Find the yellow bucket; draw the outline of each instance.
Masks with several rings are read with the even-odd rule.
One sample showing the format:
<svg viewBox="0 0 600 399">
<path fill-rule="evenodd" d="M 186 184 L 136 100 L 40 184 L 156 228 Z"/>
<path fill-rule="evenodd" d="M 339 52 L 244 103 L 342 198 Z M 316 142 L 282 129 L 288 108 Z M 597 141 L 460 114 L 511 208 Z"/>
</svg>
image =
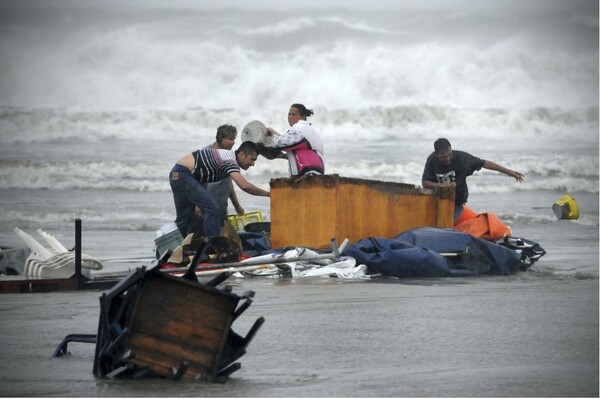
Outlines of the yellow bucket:
<svg viewBox="0 0 600 399">
<path fill-rule="evenodd" d="M 567 194 L 553 204 L 553 211 L 558 219 L 579 219 L 579 208 L 574 198 Z"/>
</svg>

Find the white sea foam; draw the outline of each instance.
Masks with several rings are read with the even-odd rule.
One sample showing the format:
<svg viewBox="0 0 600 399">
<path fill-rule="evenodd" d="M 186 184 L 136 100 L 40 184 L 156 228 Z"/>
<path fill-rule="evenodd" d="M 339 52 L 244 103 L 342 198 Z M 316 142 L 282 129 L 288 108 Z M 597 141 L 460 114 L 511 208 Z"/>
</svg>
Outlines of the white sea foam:
<svg viewBox="0 0 600 399">
<path fill-rule="evenodd" d="M 340 28 L 344 28 L 345 30 L 363 33 L 372 33 L 388 35 L 394 34 L 391 30 L 385 29 L 362 22 L 356 23 L 352 22 L 340 17 L 313 17 L 306 16 L 298 18 L 291 18 L 269 25 L 257 27 L 243 28 L 229 28 L 237 33 L 243 35 L 275 37 L 286 36 L 295 33 L 303 34 L 309 29 L 313 29 L 318 26 L 328 25 L 332 29 L 339 31 Z"/>
<path fill-rule="evenodd" d="M 244 35 L 275 36 L 276 37 L 294 32 L 301 31 L 305 29 L 309 29 L 317 23 L 314 18 L 306 17 L 302 17 L 298 18 L 295 18 L 275 23 L 275 24 L 257 27 L 243 28 L 245 29 L 237 28 L 230 28 L 235 32 Z"/>
<path fill-rule="evenodd" d="M 376 106 L 423 105 L 463 108 L 506 108 L 559 107 L 564 109 L 598 107 L 597 43 L 590 43 L 592 29 L 580 24 L 576 16 L 548 14 L 523 15 L 536 21 L 535 29 L 524 29 L 517 19 L 490 18 L 484 13 L 436 14 L 442 25 L 430 25 L 431 12 L 409 13 L 405 10 L 349 16 L 332 10 L 320 16 L 291 16 L 281 13 L 265 18 L 262 14 L 260 27 L 245 15 L 191 11 L 171 18 L 169 24 L 161 24 L 160 16 L 155 13 L 129 21 L 117 12 L 114 22 L 96 29 L 83 23 L 93 15 L 71 9 L 44 15 L 48 23 L 39 25 L 36 18 L 6 19 L 0 41 L 4 55 L 0 61 L 0 105 L 34 107 L 81 106 L 88 108 L 188 108 L 193 107 L 273 110 L 297 100 L 329 109 L 363 109 Z M 479 28 L 483 20 L 490 24 L 488 30 L 479 30 L 480 36 L 465 37 L 455 26 Z M 74 22 L 64 27 L 52 20 L 64 21 L 65 14 L 72 16 Z M 438 34 L 447 27 L 447 37 Z"/>
<path fill-rule="evenodd" d="M 578 219 L 570 220 L 559 220 L 553 213 L 550 206 L 549 206 L 546 213 L 542 214 L 534 214 L 536 215 L 518 212 L 514 213 L 510 212 L 504 213 L 498 213 L 497 216 L 505 223 L 509 225 L 513 224 L 538 225 L 546 225 L 574 224 L 593 227 L 599 226 L 599 222 L 596 216 L 581 214 Z"/>
<path fill-rule="evenodd" d="M 382 139 L 395 140 L 411 137 L 419 138 L 427 134 L 450 134 L 454 137 L 476 139 L 508 141 L 513 140 L 537 140 L 540 147 L 551 148 L 554 143 L 570 140 L 574 144 L 598 144 L 598 108 L 567 109 L 538 107 L 524 110 L 500 109 L 460 109 L 453 107 L 435 107 L 423 105 L 409 106 L 377 107 L 349 110 L 315 107 L 315 116 L 311 119 L 322 133 L 325 140 L 335 144 L 341 140 L 346 142 L 377 141 Z M 50 108 L 34 109 L 18 107 L 0 107 L 0 143 L 39 142 L 74 139 L 94 142 L 103 139 L 127 139 L 156 141 L 214 136 L 215 127 L 225 123 L 233 123 L 240 130 L 249 121 L 257 118 L 284 131 L 281 110 L 261 111 L 259 116 L 254 110 L 214 109 L 199 107 L 179 109 L 112 109 L 89 110 L 78 108 Z"/>
<path fill-rule="evenodd" d="M 0 188 L 10 188 L 55 189 L 59 190 L 70 189 L 117 189 L 139 191 L 163 191 L 169 189 L 169 184 L 166 178 L 169 165 L 149 164 L 129 164 L 121 162 L 110 161 L 108 162 L 90 162 L 82 163 L 72 162 L 42 163 L 29 162 L 4 164 L 0 171 Z"/>
<path fill-rule="evenodd" d="M 0 162 L 0 188 L 59 189 L 112 189 L 134 191 L 170 191 L 167 174 L 173 164 L 165 162 L 125 162 L 119 161 L 85 162 L 9 162 Z M 579 157 L 566 162 L 570 168 L 564 168 L 557 162 L 554 167 L 546 168 L 542 159 L 536 162 L 513 160 L 515 169 L 521 170 L 527 176 L 525 183 L 518 183 L 504 175 L 484 170 L 469 178 L 470 191 L 474 193 L 505 193 L 516 191 L 557 190 L 557 191 L 598 193 L 598 161 L 590 157 Z M 327 165 L 327 173 L 351 177 L 406 183 L 420 186 L 423 169 L 423 162 L 399 160 L 395 163 L 382 163 L 377 161 L 359 160 L 350 160 L 350 162 L 333 161 Z M 247 179 L 259 185 L 266 186 L 270 178 L 287 177 L 287 162 L 282 160 L 267 161 L 261 158 L 254 167 L 243 173 Z"/>
<path fill-rule="evenodd" d="M 19 226 L 31 226 L 31 228 L 38 226 L 45 226 L 45 228 L 55 228 L 58 226 L 73 225 L 76 219 L 86 220 L 86 224 L 93 225 L 97 228 L 103 229 L 128 230 L 132 231 L 155 230 L 163 223 L 173 219 L 173 215 L 165 213 L 153 214 L 149 214 L 145 212 L 125 212 L 122 210 L 114 210 L 111 212 L 89 210 L 84 208 L 69 212 L 64 211 L 58 212 L 37 212 L 33 210 L 29 211 L 0 213 L 0 222 L 7 224 L 12 224 L 16 221 Z"/>
</svg>

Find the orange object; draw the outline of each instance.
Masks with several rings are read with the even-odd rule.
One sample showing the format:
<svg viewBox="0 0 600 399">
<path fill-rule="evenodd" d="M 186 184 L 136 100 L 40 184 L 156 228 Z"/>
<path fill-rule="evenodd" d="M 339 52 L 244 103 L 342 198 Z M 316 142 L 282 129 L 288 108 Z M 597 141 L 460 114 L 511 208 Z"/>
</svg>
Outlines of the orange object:
<svg viewBox="0 0 600 399">
<path fill-rule="evenodd" d="M 479 214 L 469 208 L 464 203 L 463 207 L 463 211 L 461 215 L 458 220 L 454 222 L 454 226 L 456 226 L 461 223 L 463 222 L 477 217 Z"/>
<path fill-rule="evenodd" d="M 459 224 L 454 226 L 455 229 L 462 232 L 467 233 L 478 238 L 489 240 L 494 240 L 510 236 L 512 233 L 510 227 L 503 223 L 497 216 L 492 213 L 482 213 L 473 218 L 465 221 Z"/>
</svg>

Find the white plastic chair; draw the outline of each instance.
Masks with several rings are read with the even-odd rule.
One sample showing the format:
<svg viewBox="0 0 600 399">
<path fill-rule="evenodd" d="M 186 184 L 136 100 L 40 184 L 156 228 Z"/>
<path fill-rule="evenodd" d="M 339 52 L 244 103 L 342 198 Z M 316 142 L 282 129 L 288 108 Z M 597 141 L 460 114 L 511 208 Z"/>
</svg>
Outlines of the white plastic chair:
<svg viewBox="0 0 600 399">
<path fill-rule="evenodd" d="M 36 230 L 46 241 L 52 249 L 48 249 L 38 242 L 28 234 L 16 227 L 14 231 L 24 240 L 31 250 L 31 253 L 25 262 L 23 273 L 27 277 L 50 278 L 70 278 L 75 272 L 75 253 L 70 251 L 53 236 L 40 229 Z M 100 270 L 104 267 L 100 261 L 86 254 L 81 254 L 81 260 L 82 274 L 89 277 L 90 275 L 90 270 Z"/>
<path fill-rule="evenodd" d="M 37 231 L 39 235 L 43 237 L 50 246 L 55 253 L 60 253 L 69 252 L 67 248 L 65 247 L 53 236 L 39 228 Z"/>
</svg>

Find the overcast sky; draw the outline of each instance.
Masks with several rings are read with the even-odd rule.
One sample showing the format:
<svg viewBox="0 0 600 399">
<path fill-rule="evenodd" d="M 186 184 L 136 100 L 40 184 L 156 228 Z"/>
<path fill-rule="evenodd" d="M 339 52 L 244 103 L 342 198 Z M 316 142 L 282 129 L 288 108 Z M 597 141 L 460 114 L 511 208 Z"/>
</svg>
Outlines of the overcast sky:
<svg viewBox="0 0 600 399">
<path fill-rule="evenodd" d="M 0 6 L 9 7 L 50 7 L 54 6 L 65 7 L 82 7 L 89 6 L 112 7 L 150 7 L 224 9 L 230 8 L 241 9 L 279 9 L 304 11 L 308 9 L 330 8 L 334 7 L 368 9 L 393 9 L 410 7 L 425 8 L 485 8 L 533 8 L 575 8 L 582 7 L 598 10 L 598 0 L 0 0 Z"/>
</svg>

